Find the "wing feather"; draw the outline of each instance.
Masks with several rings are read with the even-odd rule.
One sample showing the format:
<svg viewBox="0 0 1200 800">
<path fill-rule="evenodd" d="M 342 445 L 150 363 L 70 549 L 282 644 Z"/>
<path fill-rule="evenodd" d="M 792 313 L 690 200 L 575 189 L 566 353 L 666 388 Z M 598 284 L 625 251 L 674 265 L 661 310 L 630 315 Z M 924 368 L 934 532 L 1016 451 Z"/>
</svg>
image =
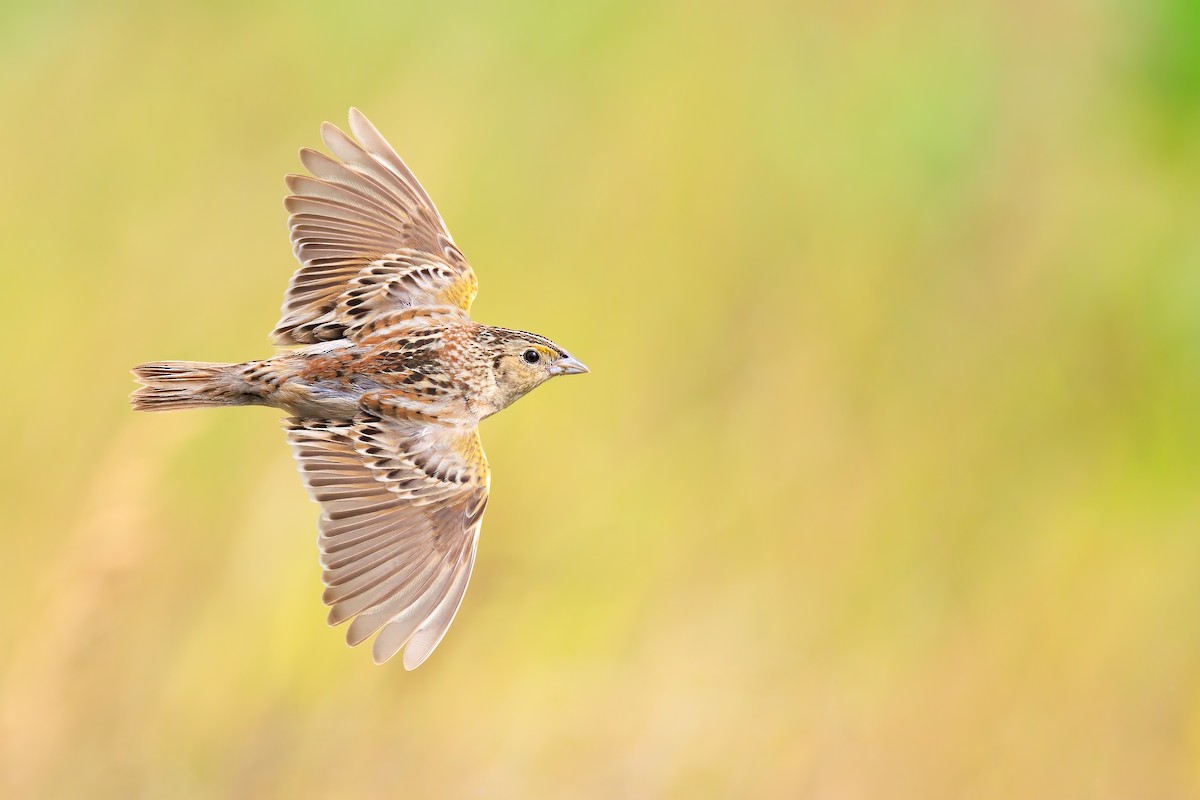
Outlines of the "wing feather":
<svg viewBox="0 0 1200 800">
<path fill-rule="evenodd" d="M 355 646 L 378 632 L 372 654 L 377 663 L 386 661 L 405 648 L 405 668 L 413 669 L 425 660 L 444 636 L 462 600 L 474 562 L 481 519 L 487 500 L 489 473 L 476 431 L 429 425 L 413 425 L 364 414 L 352 420 L 287 419 L 285 426 L 307 489 L 322 506 L 319 542 L 330 625 L 350 621 L 346 641 Z"/>
<path fill-rule="evenodd" d="M 457 247 L 428 194 L 388 143 L 361 113 L 352 108 L 349 119 L 353 138 L 327 122 L 321 127 L 322 139 L 334 157 L 307 148 L 300 150 L 300 160 L 310 175 L 289 175 L 286 180 L 292 194 L 285 199 L 294 254 L 302 265 L 290 282 L 273 338 L 279 344 L 310 344 L 344 337 L 378 314 L 416 306 L 451 305 L 468 312 L 478 286 L 475 275 Z M 377 301 L 354 308 L 347 301 L 352 292 L 371 294 Z"/>
<path fill-rule="evenodd" d="M 403 663 L 407 670 L 412 670 L 425 661 L 441 641 L 453 620 L 464 596 L 476 553 L 476 543 L 473 541 L 465 557 L 465 563 L 460 563 L 453 580 L 443 598 L 408 641 L 405 651 Z"/>
</svg>

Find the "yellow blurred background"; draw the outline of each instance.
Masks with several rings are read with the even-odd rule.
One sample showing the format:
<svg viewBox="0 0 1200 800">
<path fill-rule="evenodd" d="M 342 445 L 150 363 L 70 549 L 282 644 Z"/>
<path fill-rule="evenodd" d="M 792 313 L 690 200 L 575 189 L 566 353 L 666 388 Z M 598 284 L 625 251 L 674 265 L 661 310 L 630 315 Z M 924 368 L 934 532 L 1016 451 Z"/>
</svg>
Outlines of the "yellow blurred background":
<svg viewBox="0 0 1200 800">
<path fill-rule="evenodd" d="M 289 3 L 7 2 L 0 11 L 0 216 L 5 433 L 0 574 L 0 794 L 12 798 L 758 797 L 839 798 L 1186 798 L 1200 794 L 1200 7 L 1190 0 L 1010 2 Z M 451 633 L 421 670 L 376 665 L 323 623 L 315 519 L 271 410 L 253 409 L 136 416 L 127 406 L 132 364 L 164 358 L 228 361 L 264 357 L 292 262 L 281 201 L 299 146 L 317 146 L 321 120 L 343 124 L 350 104 L 363 108 L 419 175 L 481 279 L 475 319 L 545 333 L 590 365 L 592 375 L 553 383 L 482 426 L 495 477 L 474 579 Z"/>
</svg>

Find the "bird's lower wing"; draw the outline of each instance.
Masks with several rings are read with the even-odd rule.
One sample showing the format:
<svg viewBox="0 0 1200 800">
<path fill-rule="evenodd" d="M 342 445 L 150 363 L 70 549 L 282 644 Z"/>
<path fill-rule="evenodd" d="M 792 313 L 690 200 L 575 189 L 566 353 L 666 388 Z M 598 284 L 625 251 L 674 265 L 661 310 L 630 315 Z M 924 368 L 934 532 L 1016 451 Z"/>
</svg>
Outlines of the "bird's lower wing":
<svg viewBox="0 0 1200 800">
<path fill-rule="evenodd" d="M 372 654 L 379 664 L 405 649 L 404 667 L 411 670 L 424 661 L 441 641 L 461 602 L 472 570 L 482 515 L 488 498 L 489 472 L 475 429 L 463 430 L 444 426 L 403 424 L 364 414 L 352 420 L 287 419 L 285 427 L 307 489 L 321 507 L 319 543 L 330 625 L 352 620 L 346 638 L 354 646 L 378 631 Z"/>
</svg>

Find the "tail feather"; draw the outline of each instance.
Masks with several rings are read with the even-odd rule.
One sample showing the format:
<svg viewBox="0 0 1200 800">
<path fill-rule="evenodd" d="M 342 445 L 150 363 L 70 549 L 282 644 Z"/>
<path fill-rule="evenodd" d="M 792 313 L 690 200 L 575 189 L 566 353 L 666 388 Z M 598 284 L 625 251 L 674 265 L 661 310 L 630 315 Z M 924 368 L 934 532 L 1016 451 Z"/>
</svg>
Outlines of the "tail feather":
<svg viewBox="0 0 1200 800">
<path fill-rule="evenodd" d="M 243 405 L 253 402 L 253 398 L 237 388 L 241 383 L 232 372 L 233 364 L 178 361 L 144 363 L 132 369 L 132 373 L 143 386 L 131 394 L 131 404 L 136 411 L 162 411 L 230 405 Z"/>
</svg>

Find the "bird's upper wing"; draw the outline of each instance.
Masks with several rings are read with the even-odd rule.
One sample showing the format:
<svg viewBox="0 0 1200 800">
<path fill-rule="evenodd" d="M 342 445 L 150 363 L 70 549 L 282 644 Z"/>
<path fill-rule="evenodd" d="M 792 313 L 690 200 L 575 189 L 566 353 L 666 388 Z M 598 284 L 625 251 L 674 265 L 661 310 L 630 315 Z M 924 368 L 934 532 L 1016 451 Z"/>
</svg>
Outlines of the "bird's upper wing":
<svg viewBox="0 0 1200 800">
<path fill-rule="evenodd" d="M 330 625 L 353 619 L 347 633 L 348 642 L 355 646 L 379 630 L 372 649 L 375 662 L 382 663 L 405 647 L 404 666 L 410 670 L 421 664 L 441 641 L 463 597 L 472 570 L 482 515 L 488 499 L 489 469 L 475 430 L 438 425 L 415 425 L 363 414 L 351 420 L 288 419 L 284 424 L 307 489 L 321 505 L 319 542 Z"/>
<path fill-rule="evenodd" d="M 278 345 L 309 344 L 341 338 L 348 327 L 364 323 L 378 313 L 422 305 L 452 305 L 468 312 L 477 290 L 477 278 L 452 239 L 437 209 L 414 175 L 377 130 L 358 110 L 351 109 L 349 117 L 353 138 L 329 123 L 322 124 L 321 136 L 334 158 L 307 148 L 300 150 L 301 161 L 311 175 L 289 175 L 286 180 L 293 195 L 286 198 L 293 249 L 302 266 L 291 279 L 284 301 L 281 318 L 271 336 Z"/>
</svg>

